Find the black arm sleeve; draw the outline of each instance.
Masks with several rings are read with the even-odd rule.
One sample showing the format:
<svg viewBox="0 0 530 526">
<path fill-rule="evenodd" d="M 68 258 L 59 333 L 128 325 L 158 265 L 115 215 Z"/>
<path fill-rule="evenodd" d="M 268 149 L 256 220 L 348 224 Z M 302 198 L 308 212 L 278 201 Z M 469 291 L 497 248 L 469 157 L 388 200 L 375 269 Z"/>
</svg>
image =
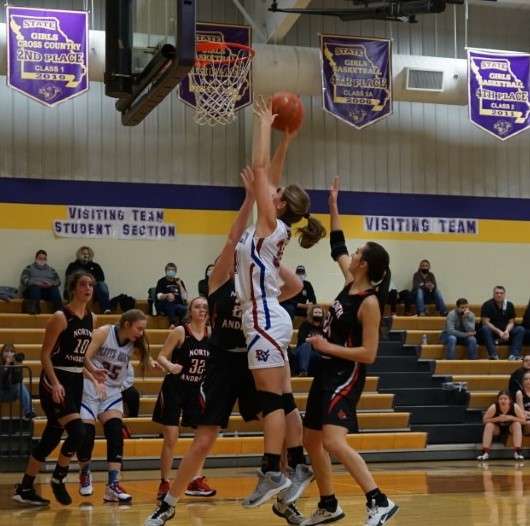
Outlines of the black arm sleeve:
<svg viewBox="0 0 530 526">
<path fill-rule="evenodd" d="M 347 250 L 344 234 L 342 230 L 334 230 L 336 231 L 331 231 L 330 236 L 331 257 L 336 261 L 340 256 L 344 255 L 348 255 L 348 248 Z"/>
</svg>

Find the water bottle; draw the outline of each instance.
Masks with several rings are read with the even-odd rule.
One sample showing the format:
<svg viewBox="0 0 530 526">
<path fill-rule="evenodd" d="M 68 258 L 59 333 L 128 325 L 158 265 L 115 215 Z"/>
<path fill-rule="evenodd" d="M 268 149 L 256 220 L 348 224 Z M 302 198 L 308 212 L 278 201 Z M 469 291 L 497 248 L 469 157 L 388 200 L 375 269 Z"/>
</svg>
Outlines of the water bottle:
<svg viewBox="0 0 530 526">
<path fill-rule="evenodd" d="M 427 345 L 428 343 L 428 338 L 427 334 L 423 334 L 421 338 L 421 345 Z"/>
</svg>

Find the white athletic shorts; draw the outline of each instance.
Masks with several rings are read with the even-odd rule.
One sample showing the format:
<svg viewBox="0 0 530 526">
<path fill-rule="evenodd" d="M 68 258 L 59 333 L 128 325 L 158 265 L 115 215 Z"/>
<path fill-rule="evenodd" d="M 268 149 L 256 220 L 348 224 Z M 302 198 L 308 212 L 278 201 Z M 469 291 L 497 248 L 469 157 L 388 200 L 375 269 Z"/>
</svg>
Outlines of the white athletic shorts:
<svg viewBox="0 0 530 526">
<path fill-rule="evenodd" d="M 285 309 L 275 299 L 269 302 L 260 300 L 261 309 L 254 309 L 251 303 L 247 308 L 243 309 L 242 322 L 247 344 L 249 369 L 254 369 L 283 367 L 288 361 L 287 348 L 291 340 L 293 329 L 291 318 Z"/>
<path fill-rule="evenodd" d="M 80 413 L 81 419 L 86 420 L 96 420 L 99 415 L 109 410 L 118 411 L 123 414 L 123 402 L 121 389 L 117 387 L 110 387 L 106 386 L 106 398 L 102 400 L 97 395 L 92 381 L 84 378 L 83 394 Z"/>
</svg>

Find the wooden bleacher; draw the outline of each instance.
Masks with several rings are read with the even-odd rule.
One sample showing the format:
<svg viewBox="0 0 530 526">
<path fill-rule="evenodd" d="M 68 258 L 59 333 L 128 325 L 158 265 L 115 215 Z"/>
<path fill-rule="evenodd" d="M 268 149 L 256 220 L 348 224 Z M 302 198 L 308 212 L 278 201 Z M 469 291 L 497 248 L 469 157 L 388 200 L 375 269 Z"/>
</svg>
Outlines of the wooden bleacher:
<svg viewBox="0 0 530 526">
<path fill-rule="evenodd" d="M 358 407 L 361 434 L 349 436 L 350 444 L 362 451 L 413 450 L 426 448 L 426 434 L 409 432 L 409 413 L 393 411 L 393 394 L 377 393 L 377 376 L 367 377 L 366 386 Z M 17 351 L 25 353 L 25 363 L 31 370 L 33 377 L 33 408 L 38 416 L 34 421 L 34 437 L 40 436 L 46 423 L 38 398 L 38 376 L 41 370 L 40 359 L 40 347 L 49 313 L 34 316 L 21 313 L 21 301 L 16 300 L 6 303 L 0 301 L 0 345 L 8 342 L 15 343 Z M 151 421 L 151 416 L 162 379 L 162 371 L 150 369 L 142 377 L 139 362 L 133 361 L 137 375 L 135 384 L 141 394 L 139 418 L 125 420 L 134 438 L 125 440 L 125 458 L 159 458 L 161 444 L 160 426 Z M 243 423 L 236 406 L 229 423 L 213 452 L 213 456 L 260 455 L 262 451 L 262 437 L 259 422 Z M 147 335 L 151 345 L 151 353 L 155 358 L 167 335 L 167 317 L 149 317 Z M 311 378 L 293 378 L 293 386 L 298 407 L 304 411 Z M 105 441 L 98 437 L 93 458 L 106 458 Z M 107 315 L 98 315 L 98 325 L 117 322 L 119 314 Z M 190 438 L 182 438 L 175 453 L 180 456 L 189 446 Z M 147 304 L 138 304 L 140 308 L 146 309 Z M 296 331 L 293 332 L 293 344 L 296 340 Z M 193 432 L 188 429 L 183 429 L 185 434 Z M 97 437 L 102 436 L 100 428 Z"/>
</svg>

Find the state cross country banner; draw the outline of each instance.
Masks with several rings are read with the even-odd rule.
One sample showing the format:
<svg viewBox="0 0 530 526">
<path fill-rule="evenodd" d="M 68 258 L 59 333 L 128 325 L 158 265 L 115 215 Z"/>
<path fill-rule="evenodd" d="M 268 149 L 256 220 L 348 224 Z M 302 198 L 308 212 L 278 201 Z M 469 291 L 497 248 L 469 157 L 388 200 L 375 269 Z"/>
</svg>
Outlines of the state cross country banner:
<svg viewBox="0 0 530 526">
<path fill-rule="evenodd" d="M 81 94 L 89 89 L 88 72 L 88 12 L 8 7 L 6 13 L 8 62 L 7 81 L 9 86 L 49 107 Z"/>
<path fill-rule="evenodd" d="M 522 53 L 471 49 L 468 52 L 468 79 L 469 113 L 470 119 L 474 124 L 503 141 L 523 131 L 529 127 L 530 106 L 529 97 L 530 71 L 530 55 Z"/>
<path fill-rule="evenodd" d="M 323 98 L 323 109 L 357 129 L 361 129 L 376 122 L 392 113 L 391 40 L 331 35 L 321 35 Z"/>
</svg>

